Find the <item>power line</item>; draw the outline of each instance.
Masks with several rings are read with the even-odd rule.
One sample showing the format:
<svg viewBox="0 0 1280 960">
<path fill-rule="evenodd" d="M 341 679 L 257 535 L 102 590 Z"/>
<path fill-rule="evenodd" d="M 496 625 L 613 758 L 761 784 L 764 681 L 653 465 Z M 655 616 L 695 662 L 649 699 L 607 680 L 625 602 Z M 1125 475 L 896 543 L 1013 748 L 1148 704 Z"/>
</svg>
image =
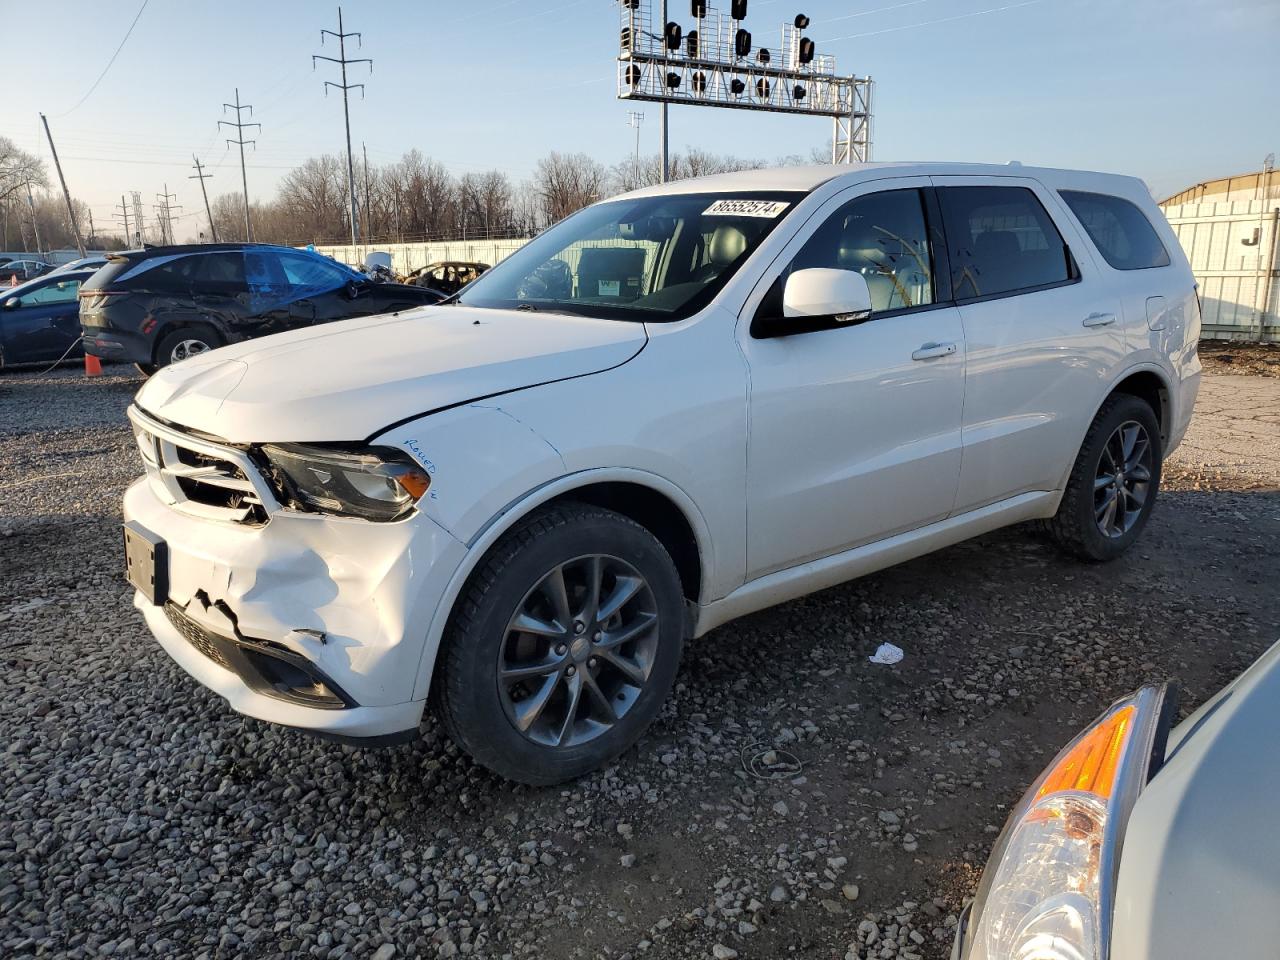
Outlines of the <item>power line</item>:
<svg viewBox="0 0 1280 960">
<path fill-rule="evenodd" d="M 80 107 L 96 89 L 111 67 L 131 35 L 137 23 L 148 4 L 149 0 L 144 0 L 129 27 L 125 35 L 100 74 L 85 95 L 69 110 L 54 118 L 59 119 L 68 115 Z"/>
<path fill-rule="evenodd" d="M 998 7 L 945 17 L 927 21 L 845 36 L 832 38 L 822 41 L 824 43 L 830 43 L 848 40 L 882 35 L 894 32 L 956 21 L 1011 10 L 1041 3 L 1043 0 L 1022 0 L 1024 1 Z"/>
<path fill-rule="evenodd" d="M 331 86 L 342 90 L 346 133 L 348 180 L 350 208 L 351 243 L 354 249 L 357 243 L 357 207 L 349 114 L 349 90 L 359 88 L 363 99 L 364 93 L 364 84 L 347 84 L 347 64 L 368 63 L 371 73 L 373 61 L 369 58 L 349 59 L 345 57 L 345 40 L 349 37 L 356 37 L 358 46 L 362 46 L 362 35 L 358 32 L 344 32 L 341 6 L 338 10 L 338 32 L 325 29 L 321 31 L 322 47 L 326 36 L 333 36 L 339 40 L 339 59 L 320 55 L 312 55 L 314 71 L 316 60 L 322 60 L 339 64 L 341 69 L 341 84 L 325 80 L 324 85 L 326 96 Z"/>
<path fill-rule="evenodd" d="M 243 130 L 249 127 L 256 127 L 261 131 L 261 125 L 255 122 L 245 123 L 241 120 L 242 112 L 248 110 L 251 117 L 253 109 L 251 105 L 241 105 L 239 98 L 238 87 L 235 92 L 236 104 L 223 103 L 224 113 L 229 109 L 234 109 L 236 113 L 236 122 L 218 120 L 219 126 L 224 125 L 235 128 L 237 132 L 237 140 L 227 139 L 227 145 L 234 143 L 239 145 L 240 156 L 242 171 L 242 184 L 244 192 L 244 209 L 246 241 L 251 243 L 252 239 L 249 198 L 247 188 L 247 177 L 244 154 L 244 145 L 249 144 L 256 146 L 256 140 L 243 140 Z"/>
</svg>

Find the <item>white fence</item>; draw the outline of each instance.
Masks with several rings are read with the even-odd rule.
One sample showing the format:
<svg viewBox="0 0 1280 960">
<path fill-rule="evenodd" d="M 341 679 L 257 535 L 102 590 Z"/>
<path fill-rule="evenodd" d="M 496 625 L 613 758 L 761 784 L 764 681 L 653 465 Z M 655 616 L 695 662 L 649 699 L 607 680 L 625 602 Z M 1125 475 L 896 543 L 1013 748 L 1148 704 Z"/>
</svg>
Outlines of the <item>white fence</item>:
<svg viewBox="0 0 1280 960">
<path fill-rule="evenodd" d="M 1280 217 L 1280 205 L 1274 200 L 1244 200 L 1228 202 L 1186 204 L 1163 208 L 1189 260 L 1199 285 L 1203 317 L 1203 337 L 1207 339 L 1248 339 L 1280 342 L 1280 264 L 1277 240 L 1277 222 Z"/>
<path fill-rule="evenodd" d="M 341 262 L 357 265 L 363 263 L 366 255 L 372 252 L 386 252 L 391 254 L 394 269 L 402 275 L 429 264 L 444 261 L 482 262 L 492 266 L 527 243 L 529 238 L 510 239 L 460 240 L 393 244 L 346 246 L 316 246 L 316 250 Z"/>
</svg>

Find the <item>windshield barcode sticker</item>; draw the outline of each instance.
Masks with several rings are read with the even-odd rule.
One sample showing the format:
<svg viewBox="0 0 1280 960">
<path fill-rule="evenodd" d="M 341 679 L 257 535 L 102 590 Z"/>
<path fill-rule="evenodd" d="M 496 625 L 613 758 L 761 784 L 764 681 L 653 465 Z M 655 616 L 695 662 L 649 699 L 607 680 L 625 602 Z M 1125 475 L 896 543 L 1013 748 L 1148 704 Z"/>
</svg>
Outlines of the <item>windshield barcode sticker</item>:
<svg viewBox="0 0 1280 960">
<path fill-rule="evenodd" d="M 776 218 L 787 209 L 789 204 L 785 202 L 743 199 L 723 199 L 715 202 L 704 211 L 704 216 L 738 216 L 768 218 Z"/>
</svg>

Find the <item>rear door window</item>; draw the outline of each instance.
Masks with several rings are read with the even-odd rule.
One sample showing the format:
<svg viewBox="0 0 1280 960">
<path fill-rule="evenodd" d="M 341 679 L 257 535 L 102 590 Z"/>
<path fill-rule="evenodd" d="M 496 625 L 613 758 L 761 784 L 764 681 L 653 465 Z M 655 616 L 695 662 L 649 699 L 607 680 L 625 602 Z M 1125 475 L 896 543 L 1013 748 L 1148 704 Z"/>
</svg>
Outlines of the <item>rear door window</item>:
<svg viewBox="0 0 1280 960">
<path fill-rule="evenodd" d="M 968 300 L 1031 291 L 1071 281 L 1077 275 L 1066 243 L 1033 191 L 1022 187 L 992 186 L 942 187 L 937 191 L 945 225 L 951 258 L 953 294 L 956 300 Z"/>
<path fill-rule="evenodd" d="M 1060 194 L 1084 227 L 1090 238 L 1109 265 L 1118 270 L 1134 270 L 1168 266 L 1171 262 L 1167 251 L 1146 215 L 1132 202 L 1116 196 L 1085 192 L 1063 190 Z"/>
</svg>

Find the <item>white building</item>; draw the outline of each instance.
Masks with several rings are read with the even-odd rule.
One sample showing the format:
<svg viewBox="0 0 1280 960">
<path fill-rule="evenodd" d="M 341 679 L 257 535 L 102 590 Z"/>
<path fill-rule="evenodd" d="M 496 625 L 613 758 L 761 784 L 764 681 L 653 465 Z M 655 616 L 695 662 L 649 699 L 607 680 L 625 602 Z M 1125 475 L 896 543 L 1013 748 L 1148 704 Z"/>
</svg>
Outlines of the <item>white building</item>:
<svg viewBox="0 0 1280 960">
<path fill-rule="evenodd" d="M 1203 336 L 1208 339 L 1247 339 L 1280 342 L 1280 245 L 1277 240 L 1280 217 L 1280 173 L 1272 169 L 1195 184 L 1159 203 L 1183 246 L 1199 284 L 1203 316 Z"/>
</svg>

